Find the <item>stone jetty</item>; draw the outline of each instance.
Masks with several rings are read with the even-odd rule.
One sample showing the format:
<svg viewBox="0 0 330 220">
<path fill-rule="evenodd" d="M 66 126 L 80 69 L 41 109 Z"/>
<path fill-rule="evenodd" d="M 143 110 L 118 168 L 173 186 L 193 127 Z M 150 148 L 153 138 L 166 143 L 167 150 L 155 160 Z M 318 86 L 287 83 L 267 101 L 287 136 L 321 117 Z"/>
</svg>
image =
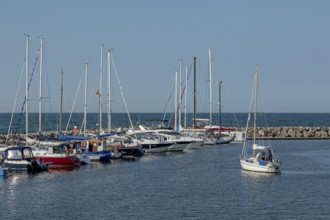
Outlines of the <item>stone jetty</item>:
<svg viewBox="0 0 330 220">
<path fill-rule="evenodd" d="M 270 139 L 322 139 L 322 138 L 326 139 L 330 139 L 330 127 L 308 127 L 299 126 L 295 127 L 265 127 L 261 128 L 261 127 L 257 128 L 257 137 L 259 138 Z M 248 137 L 251 138 L 253 137 L 253 128 L 248 129 Z M 239 130 L 243 131 L 246 130 L 242 128 Z"/>
</svg>

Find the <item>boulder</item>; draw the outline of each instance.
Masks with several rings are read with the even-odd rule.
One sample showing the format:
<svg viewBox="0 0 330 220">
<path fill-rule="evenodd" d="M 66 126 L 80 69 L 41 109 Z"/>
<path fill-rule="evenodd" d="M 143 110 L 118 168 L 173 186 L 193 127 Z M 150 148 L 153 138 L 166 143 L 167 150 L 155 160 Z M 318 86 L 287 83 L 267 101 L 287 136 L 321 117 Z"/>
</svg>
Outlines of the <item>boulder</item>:
<svg viewBox="0 0 330 220">
<path fill-rule="evenodd" d="M 297 131 L 296 136 L 296 138 L 300 138 L 303 137 L 303 133 L 299 131 Z"/>
<path fill-rule="evenodd" d="M 290 137 L 294 137 L 292 138 L 296 137 L 296 130 L 293 128 L 289 128 L 287 134 L 288 132 L 288 136 Z"/>
<path fill-rule="evenodd" d="M 289 137 L 288 132 L 289 131 L 285 128 L 283 128 L 280 134 L 280 137 L 285 138 L 285 137 Z"/>
<path fill-rule="evenodd" d="M 305 130 L 303 133 L 303 137 L 308 138 L 314 137 L 314 133 L 313 132 L 309 130 Z"/>
</svg>

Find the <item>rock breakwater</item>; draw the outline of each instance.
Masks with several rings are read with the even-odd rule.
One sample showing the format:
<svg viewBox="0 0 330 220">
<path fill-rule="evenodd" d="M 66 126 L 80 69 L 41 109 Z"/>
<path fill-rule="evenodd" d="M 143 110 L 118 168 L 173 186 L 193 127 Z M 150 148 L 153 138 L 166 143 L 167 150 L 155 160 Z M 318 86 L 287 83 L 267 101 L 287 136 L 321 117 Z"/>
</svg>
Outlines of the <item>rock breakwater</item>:
<svg viewBox="0 0 330 220">
<path fill-rule="evenodd" d="M 325 138 L 330 138 L 330 127 L 308 127 L 299 126 L 295 127 L 273 127 L 257 128 L 257 132 L 256 135 L 258 138 L 277 139 L 304 139 Z M 252 128 L 248 130 L 248 138 L 252 138 L 253 136 L 253 128 Z M 244 128 L 239 130 L 244 131 Z"/>
</svg>

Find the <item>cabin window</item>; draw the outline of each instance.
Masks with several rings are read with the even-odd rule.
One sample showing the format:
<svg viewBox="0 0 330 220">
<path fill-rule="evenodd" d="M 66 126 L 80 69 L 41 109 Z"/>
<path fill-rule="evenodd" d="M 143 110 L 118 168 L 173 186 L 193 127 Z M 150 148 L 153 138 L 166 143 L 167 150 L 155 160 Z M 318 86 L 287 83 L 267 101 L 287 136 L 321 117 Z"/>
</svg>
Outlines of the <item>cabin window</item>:
<svg viewBox="0 0 330 220">
<path fill-rule="evenodd" d="M 23 150 L 23 155 L 25 159 L 33 158 L 32 154 L 31 153 L 30 149 L 26 148 L 24 149 Z"/>
<path fill-rule="evenodd" d="M 21 152 L 18 150 L 12 150 L 8 151 L 8 159 L 22 159 Z"/>
</svg>

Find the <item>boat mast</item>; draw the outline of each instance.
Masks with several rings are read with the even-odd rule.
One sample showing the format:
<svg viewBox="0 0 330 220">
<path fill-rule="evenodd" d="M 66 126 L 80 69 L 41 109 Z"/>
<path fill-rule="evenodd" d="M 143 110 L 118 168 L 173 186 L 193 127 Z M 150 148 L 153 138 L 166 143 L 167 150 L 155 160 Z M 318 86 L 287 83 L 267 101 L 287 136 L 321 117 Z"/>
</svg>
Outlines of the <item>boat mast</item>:
<svg viewBox="0 0 330 220">
<path fill-rule="evenodd" d="M 26 128 L 26 142 L 27 144 L 28 136 L 28 127 L 29 129 L 28 124 L 28 97 L 29 99 L 28 94 L 28 62 L 29 58 L 28 60 L 29 54 L 29 40 L 30 36 L 28 35 L 26 35 L 26 60 L 25 58 L 26 63 L 25 66 L 26 70 L 25 68 L 26 78 L 26 95 L 25 93 L 26 99 L 25 97 L 26 116 L 25 120 Z"/>
<path fill-rule="evenodd" d="M 188 127 L 187 126 L 187 116 L 186 118 L 187 110 L 187 99 L 188 91 L 187 93 L 188 87 L 188 83 L 187 85 L 188 79 L 188 66 L 186 66 L 186 72 L 185 87 L 185 96 L 184 111 L 185 111 L 184 118 L 184 128 Z"/>
<path fill-rule="evenodd" d="M 209 110 L 210 112 L 209 121 L 210 119 L 209 124 L 212 125 L 212 98 L 213 100 L 212 95 L 212 75 L 211 58 L 211 48 L 209 48 L 209 60 L 208 65 L 209 69 L 208 67 L 209 73 Z"/>
<path fill-rule="evenodd" d="M 63 68 L 61 71 L 61 81 L 60 96 L 60 127 L 59 129 L 61 133 L 62 130 L 62 121 L 63 105 Z"/>
<path fill-rule="evenodd" d="M 254 103 L 254 129 L 253 140 L 253 144 L 257 143 L 256 142 L 256 134 L 257 130 L 256 128 L 257 112 L 257 98 L 258 82 L 258 74 L 259 76 L 258 66 L 256 66 L 255 81 L 255 89 L 254 93 L 255 91 L 254 98 L 255 98 Z"/>
<path fill-rule="evenodd" d="M 178 131 L 178 128 L 177 123 L 178 125 L 177 116 L 177 111 L 178 113 L 177 103 L 178 97 L 177 86 L 178 88 L 177 83 L 178 72 L 179 71 L 175 70 L 175 97 L 174 95 L 175 99 L 175 116 L 174 123 L 175 121 L 174 127 L 175 131 Z"/>
<path fill-rule="evenodd" d="M 110 134 L 112 129 L 111 126 L 111 95 L 110 91 L 111 93 L 110 87 L 111 89 L 111 70 L 110 66 L 111 64 L 110 60 L 111 56 L 111 52 L 109 48 L 107 51 L 107 64 L 108 80 L 108 100 L 107 104 L 108 104 L 107 114 L 108 122 L 108 131 Z"/>
<path fill-rule="evenodd" d="M 221 105 L 221 100 L 222 90 L 221 92 L 222 88 L 222 81 L 220 81 L 219 86 L 219 134 L 221 135 L 222 122 L 222 118 Z"/>
<path fill-rule="evenodd" d="M 40 49 L 40 73 L 39 90 L 39 134 L 41 134 L 42 118 L 42 80 L 43 74 L 42 76 L 43 60 L 43 38 L 41 38 Z"/>
<path fill-rule="evenodd" d="M 182 60 L 180 60 L 179 69 L 179 101 L 178 106 L 179 104 L 178 108 L 179 106 L 178 111 L 178 118 L 179 116 L 178 123 L 179 121 L 178 126 L 180 128 L 178 128 L 180 132 L 181 126 L 181 104 L 182 98 L 181 100 L 182 94 L 181 95 L 182 91 Z"/>
<path fill-rule="evenodd" d="M 86 131 L 87 115 L 87 84 L 88 68 L 88 62 L 86 62 L 85 67 L 85 90 L 84 105 L 84 120 L 83 135 L 86 136 Z"/>
<path fill-rule="evenodd" d="M 194 128 L 196 128 L 196 94 L 197 96 L 196 92 L 197 94 L 196 87 L 196 57 L 192 58 L 194 59 Z"/>
<path fill-rule="evenodd" d="M 101 98 L 102 94 L 102 86 L 103 70 L 103 45 L 101 46 L 100 63 L 100 88 L 98 93 L 99 103 L 99 133 L 101 133 L 102 129 L 102 105 L 101 100 L 102 102 Z"/>
</svg>

